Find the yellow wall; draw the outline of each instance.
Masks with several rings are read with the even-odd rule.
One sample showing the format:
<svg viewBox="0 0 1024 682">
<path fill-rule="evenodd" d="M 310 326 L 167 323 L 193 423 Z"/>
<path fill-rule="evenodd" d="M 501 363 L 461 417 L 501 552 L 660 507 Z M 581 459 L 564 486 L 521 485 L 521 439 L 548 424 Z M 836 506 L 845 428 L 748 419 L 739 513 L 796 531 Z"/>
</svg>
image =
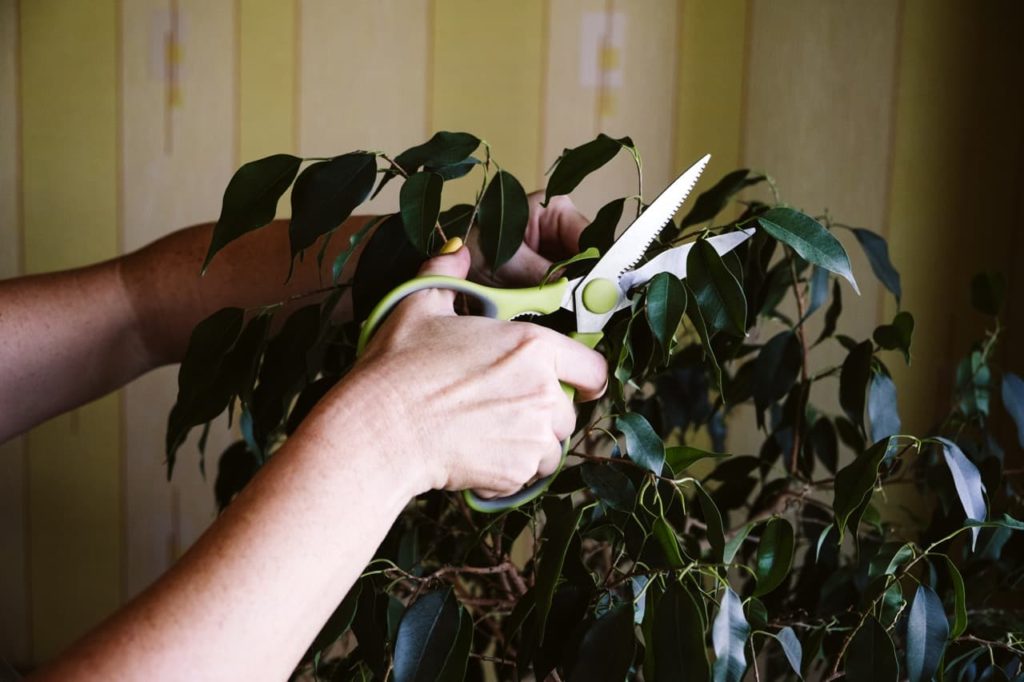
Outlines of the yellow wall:
<svg viewBox="0 0 1024 682">
<path fill-rule="evenodd" d="M 713 153 L 712 178 L 743 164 L 774 173 L 786 198 L 812 212 L 828 208 L 838 217 L 888 234 L 904 282 L 905 305 L 918 319 L 914 366 L 906 371 L 894 356 L 906 426 L 919 431 L 944 404 L 951 368 L 981 321 L 967 312 L 965 282 L 982 265 L 1010 272 L 1012 290 L 1024 295 L 1023 279 L 1013 266 L 1022 254 L 1021 95 L 1016 70 L 1024 59 L 1013 30 L 1024 23 L 1023 6 L 1016 2 L 797 0 L 560 0 L 490 3 L 473 0 L 294 0 L 0 0 L 0 276 L 90 263 L 135 248 L 184 224 L 216 218 L 221 190 L 239 162 L 281 150 L 319 156 L 365 147 L 397 152 L 439 129 L 469 129 L 490 141 L 498 161 L 534 189 L 559 151 L 603 132 L 633 135 L 644 155 L 648 193 L 706 150 Z M 0 451 L 0 545 L 6 553 L 0 576 L 0 654 L 25 667 L 47 658 L 165 569 L 214 517 L 210 490 L 187 451 L 171 485 L 162 478 L 162 429 L 176 389 L 174 369 L 152 373 L 115 395 L 50 422 Z M 894 311 L 889 297 L 878 289 L 856 245 L 848 242 L 865 295 L 857 301 L 847 289 L 852 331 L 862 337 Z M 575 198 L 590 214 L 608 198 L 634 192 L 632 164 L 623 157 L 584 184 Z M 583 44 L 595 24 L 610 30 L 596 59 L 604 68 L 599 85 L 582 78 Z M 394 184 L 370 209 L 394 207 Z M 212 453 L 231 436 L 220 427 L 211 437 Z M 1012 309 L 1010 335 L 1019 334 L 1021 311 Z M 733 446 L 742 447 L 746 426 L 738 422 Z M 167 79 L 169 58 L 178 71 L 173 83 Z M 1010 353 L 1009 368 L 1024 370 Z"/>
</svg>

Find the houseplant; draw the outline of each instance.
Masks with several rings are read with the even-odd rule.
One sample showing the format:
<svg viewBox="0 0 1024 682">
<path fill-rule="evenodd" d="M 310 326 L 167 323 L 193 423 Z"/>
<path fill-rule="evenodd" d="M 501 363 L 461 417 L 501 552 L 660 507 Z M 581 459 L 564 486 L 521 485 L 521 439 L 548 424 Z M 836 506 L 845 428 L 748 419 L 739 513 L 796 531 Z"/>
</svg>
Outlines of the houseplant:
<svg viewBox="0 0 1024 682">
<path fill-rule="evenodd" d="M 498 515 L 474 513 L 458 495 L 434 491 L 411 502 L 360 579 L 312 643 L 296 675 L 326 679 L 496 679 L 622 680 L 846 678 L 851 680 L 1012 679 L 1021 676 L 1021 619 L 1001 596 L 1024 580 L 1020 487 L 1003 468 L 1003 454 L 989 425 L 994 411 L 1006 409 L 1024 436 L 1024 381 L 994 366 L 1002 293 L 1000 277 L 980 274 L 973 283 L 973 300 L 994 326 L 956 369 L 956 390 L 948 416 L 924 437 L 902 434 L 888 362 L 910 362 L 914 318 L 903 310 L 866 340 L 839 334 L 843 295 L 857 286 L 845 249 L 832 233 L 847 229 L 864 249 L 874 273 L 899 302 L 901 285 L 882 238 L 872 232 L 808 216 L 780 202 L 745 202 L 736 220 L 719 220 L 741 190 L 771 180 L 739 169 L 703 191 L 680 220 L 667 226 L 650 252 L 740 226 L 757 228 L 754 238 L 722 258 L 709 249 L 693 249 L 686 280 L 657 276 L 608 327 L 600 349 L 610 361 L 610 388 L 603 401 L 581 406 L 569 464 L 541 500 Z M 227 411 L 238 418 L 243 437 L 218 460 L 216 495 L 222 508 L 292 431 L 317 400 L 353 366 L 359 322 L 386 292 L 412 275 L 445 238 L 475 232 L 492 269 L 501 266 L 522 242 L 527 213 L 525 191 L 475 135 L 443 132 L 393 158 L 380 152 L 356 152 L 304 164 L 297 156 L 277 155 L 243 165 L 228 186 L 206 264 L 230 241 L 273 220 L 276 203 L 293 181 L 290 258 L 324 258 L 331 233 L 361 202 L 389 182 L 402 182 L 398 212 L 369 221 L 334 258 L 331 281 L 269 336 L 270 322 L 281 306 L 252 311 L 222 309 L 196 327 L 179 375 L 179 396 L 167 423 L 168 474 L 188 431 Z M 633 157 L 639 178 L 636 194 L 607 202 L 580 238 L 580 248 L 606 249 L 625 210 L 644 210 L 641 157 L 630 139 L 603 136 L 562 153 L 549 175 L 545 198 L 568 193 L 619 153 Z M 757 453 L 724 453 L 725 415 L 743 403 L 753 405 L 764 442 Z M 914 524 L 881 515 L 881 498 L 895 486 L 915 486 L 926 499 L 914 507 Z M 478 183 L 476 201 L 441 210 L 442 187 L 454 181 Z M 810 387 L 819 383 L 838 393 L 841 414 L 828 414 L 810 403 Z M 345 288 L 352 288 L 356 322 L 335 325 L 330 315 Z M 838 366 L 821 366 L 816 348 L 838 343 L 847 355 Z M 352 281 L 340 281 L 344 266 L 359 243 L 366 242 Z M 825 318 L 821 334 L 811 339 L 805 323 L 816 314 Z M 555 314 L 534 321 L 563 330 L 567 321 Z M 585 273 L 592 260 L 565 263 L 570 273 Z"/>
</svg>

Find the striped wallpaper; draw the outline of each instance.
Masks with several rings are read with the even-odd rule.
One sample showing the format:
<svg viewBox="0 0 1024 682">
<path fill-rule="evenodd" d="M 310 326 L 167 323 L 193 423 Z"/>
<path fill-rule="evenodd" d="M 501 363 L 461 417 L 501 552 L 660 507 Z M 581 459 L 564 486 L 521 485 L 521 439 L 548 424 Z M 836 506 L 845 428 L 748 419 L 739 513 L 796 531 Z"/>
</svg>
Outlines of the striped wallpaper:
<svg viewBox="0 0 1024 682">
<path fill-rule="evenodd" d="M 896 369 L 907 428 L 925 428 L 939 406 L 931 397 L 948 388 L 951 364 L 977 330 L 978 320 L 967 313 L 965 283 L 980 266 L 1004 269 L 1018 295 L 1024 287 L 1012 264 L 1023 255 L 1024 137 L 1018 72 L 1024 49 L 1010 32 L 1024 20 L 1024 5 L 1010 1 L 977 4 L 952 0 L 534 0 L 501 3 L 463 0 L 0 0 L 0 278 L 70 267 L 116 256 L 187 224 L 216 219 L 223 187 L 238 163 L 281 150 L 306 155 L 336 154 L 360 147 L 398 151 L 440 129 L 467 129 L 490 141 L 500 162 L 534 188 L 560 150 L 604 133 L 633 136 L 643 153 L 646 185 L 652 191 L 705 151 L 713 152 L 712 176 L 745 165 L 772 172 L 788 202 L 886 233 L 905 285 L 904 305 L 918 318 L 913 369 Z M 170 485 L 163 477 L 162 432 L 176 389 L 174 368 L 167 368 L 0 447 L 0 655 L 23 667 L 48 659 L 166 569 L 213 519 L 212 480 L 202 480 L 189 445 Z M 865 295 L 848 303 L 851 334 L 862 337 L 894 312 L 854 244 L 848 244 Z M 631 163 L 621 158 L 580 188 L 576 202 L 591 215 L 606 199 L 634 191 Z M 752 443 L 750 418 L 734 417 L 733 451 Z M 372 203 L 372 211 L 395 207 L 397 185 Z M 210 434 L 213 454 L 231 438 L 223 423 Z M 1020 311 L 1011 312 L 1010 340 L 1020 339 Z M 1021 372 L 1021 360 L 1007 354 L 1004 364 Z M 455 190 L 445 201 L 466 199 Z"/>
</svg>

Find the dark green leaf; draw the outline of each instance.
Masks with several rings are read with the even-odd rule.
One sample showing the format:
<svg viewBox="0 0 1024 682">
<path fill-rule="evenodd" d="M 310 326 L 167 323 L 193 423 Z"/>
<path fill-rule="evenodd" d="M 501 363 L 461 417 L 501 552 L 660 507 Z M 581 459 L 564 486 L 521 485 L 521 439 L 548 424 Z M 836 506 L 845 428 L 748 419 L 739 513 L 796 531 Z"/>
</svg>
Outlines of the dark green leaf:
<svg viewBox="0 0 1024 682">
<path fill-rule="evenodd" d="M 882 325 L 876 328 L 873 335 L 874 340 L 881 347 L 888 350 L 901 350 L 908 365 L 911 361 L 911 347 L 914 324 L 914 319 L 910 313 L 904 311 L 897 314 L 890 325 Z"/>
<path fill-rule="evenodd" d="M 370 585 L 364 584 L 359 595 L 356 615 L 351 626 L 358 641 L 361 658 L 369 665 L 379 679 L 383 679 L 387 668 L 388 660 L 386 645 L 389 640 L 387 623 L 388 597 L 385 593 L 378 592 Z"/>
<path fill-rule="evenodd" d="M 595 247 L 604 255 L 615 241 L 615 231 L 624 210 L 625 197 L 610 201 L 601 208 L 591 223 L 584 229 L 579 238 L 579 250 L 584 250 L 591 247 Z"/>
<path fill-rule="evenodd" d="M 711 550 L 709 557 L 710 561 L 717 563 L 722 561 L 725 548 L 724 526 L 721 514 L 711 497 L 700 484 L 696 482 L 696 493 L 702 515 L 705 521 L 707 537 Z"/>
<path fill-rule="evenodd" d="M 808 307 L 804 315 L 804 319 L 808 318 L 822 306 L 828 298 L 829 280 L 829 272 L 819 266 L 814 266 L 810 282 L 810 299 Z"/>
<path fill-rule="evenodd" d="M 596 139 L 571 149 L 565 149 L 555 165 L 546 187 L 544 204 L 545 206 L 552 196 L 570 194 L 586 176 L 602 167 L 614 157 L 621 148 L 633 148 L 633 142 L 628 138 L 614 139 L 602 133 Z"/>
<path fill-rule="evenodd" d="M 514 255 L 522 244 L 529 216 L 529 209 L 526 193 L 516 178 L 502 169 L 493 177 L 483 195 L 479 209 L 480 240 L 484 254 L 493 270 L 497 270 Z"/>
<path fill-rule="evenodd" d="M 475 210 L 475 206 L 468 204 L 458 204 L 450 208 L 441 212 L 439 216 L 438 221 L 446 237 L 450 239 L 454 237 L 464 238 L 468 232 Z"/>
<path fill-rule="evenodd" d="M 561 574 L 570 542 L 584 510 L 583 506 L 573 509 L 571 499 L 548 498 L 544 506 L 546 521 L 542 538 L 542 546 L 535 586 L 535 614 L 538 631 L 537 641 L 543 641 L 547 618 L 557 582 Z"/>
<path fill-rule="evenodd" d="M 674 474 L 678 476 L 690 466 L 696 462 L 706 458 L 723 459 L 731 456 L 727 453 L 721 453 L 711 452 L 690 446 L 673 446 L 666 448 L 665 452 L 666 462 L 669 466 Z"/>
<path fill-rule="evenodd" d="M 713 334 L 718 331 L 724 331 L 734 336 L 744 337 L 746 329 L 746 302 L 742 287 L 734 275 L 730 272 L 713 246 L 702 238 L 696 242 L 687 257 L 687 283 L 694 295 L 708 329 Z"/>
<path fill-rule="evenodd" d="M 663 551 L 670 568 L 682 568 L 685 564 L 679 545 L 678 539 L 674 531 L 671 526 L 663 516 L 657 516 L 652 523 L 652 531 L 656 540 Z"/>
<path fill-rule="evenodd" d="M 723 554 L 723 562 L 727 564 L 731 564 L 742 545 L 751 532 L 758 524 L 758 522 L 750 522 L 741 527 L 731 539 L 726 543 Z"/>
<path fill-rule="evenodd" d="M 685 314 L 690 320 L 697 332 L 700 339 L 705 358 L 709 363 L 713 387 L 721 393 L 722 389 L 722 373 L 711 343 L 711 337 L 693 293 L 688 284 L 683 284 L 687 290 L 688 298 Z"/>
<path fill-rule="evenodd" d="M 799 375 L 802 358 L 801 348 L 798 337 L 791 330 L 786 330 L 771 338 L 762 348 L 755 361 L 754 375 L 755 379 L 753 392 L 756 409 L 763 412 L 773 403 L 788 393 Z"/>
<path fill-rule="evenodd" d="M 974 276 L 971 281 L 971 301 L 974 308 L 985 314 L 997 316 L 1002 308 L 1005 296 L 1006 280 L 1001 272 L 983 272 Z"/>
<path fill-rule="evenodd" d="M 848 355 L 842 366 L 840 377 L 840 403 L 846 413 L 855 425 L 863 429 L 863 423 L 867 388 L 870 377 L 873 353 L 873 347 L 871 341 L 864 341 L 856 346 Z"/>
<path fill-rule="evenodd" d="M 424 255 L 431 255 L 436 224 L 440 213 L 441 194 L 444 182 L 439 174 L 428 172 L 419 172 L 412 175 L 403 183 L 400 193 L 401 214 L 406 234 L 412 244 Z"/>
<path fill-rule="evenodd" d="M 865 452 L 859 455 L 848 465 L 840 470 L 836 475 L 833 507 L 840 543 L 850 517 L 872 492 L 877 477 L 878 467 L 895 441 L 891 437 L 877 442 Z M 852 531 L 856 532 L 856 528 L 851 526 Z"/>
<path fill-rule="evenodd" d="M 312 164 L 301 173 L 295 183 L 291 196 L 292 214 L 289 230 L 292 257 L 312 245 L 323 235 L 334 230 L 351 215 L 352 211 L 369 196 L 376 178 L 376 155 L 363 152 L 352 152 L 327 161 Z"/>
<path fill-rule="evenodd" d="M 443 669 L 437 678 L 437 682 L 462 682 L 466 677 L 466 670 L 473 642 L 474 628 L 473 618 L 466 609 L 459 608 L 460 617 L 457 637 L 445 661 Z"/>
<path fill-rule="evenodd" d="M 868 401 L 867 406 L 870 423 L 871 440 L 874 442 L 886 437 L 898 434 L 901 429 L 901 421 L 899 416 L 895 384 L 888 375 L 880 371 L 873 372 L 868 394 Z"/>
<path fill-rule="evenodd" d="M 632 481 L 612 464 L 610 459 L 608 464 L 599 464 L 595 462 L 587 461 L 581 465 L 581 472 L 584 481 L 598 499 L 604 502 L 613 508 L 628 511 L 632 510 L 635 502 L 636 490 Z"/>
<path fill-rule="evenodd" d="M 731 588 L 727 587 L 723 593 L 719 611 L 712 625 L 712 640 L 716 658 L 713 667 L 713 682 L 740 682 L 746 670 L 745 648 L 750 632 L 750 627 L 744 615 L 741 600 Z"/>
<path fill-rule="evenodd" d="M 441 176 L 444 181 L 448 181 L 458 179 L 470 173 L 474 167 L 482 164 L 478 159 L 470 157 L 469 159 L 452 164 L 441 166 L 426 166 L 423 170 L 435 173 Z"/>
<path fill-rule="evenodd" d="M 935 440 L 941 441 L 945 461 L 952 475 L 956 491 L 968 520 L 983 521 L 987 519 L 987 508 L 984 497 L 985 488 L 981 480 L 980 474 L 976 466 L 964 454 L 954 441 L 940 437 Z M 980 529 L 972 526 L 972 550 L 975 546 Z"/>
<path fill-rule="evenodd" d="M 774 636 L 781 646 L 788 663 L 793 671 L 798 677 L 802 677 L 801 673 L 802 661 L 802 648 L 800 642 L 792 628 L 787 626 L 779 630 Z"/>
<path fill-rule="evenodd" d="M 341 277 L 348 262 L 358 246 L 366 236 L 372 230 L 389 217 L 388 215 L 376 216 L 368 220 L 356 231 L 349 236 L 348 242 L 348 246 L 340 251 L 335 257 L 332 267 L 332 281 L 336 283 Z"/>
<path fill-rule="evenodd" d="M 760 596 L 770 592 L 780 585 L 788 573 L 792 564 L 794 545 L 794 532 L 789 522 L 782 518 L 775 517 L 769 520 L 762 533 L 758 547 L 756 563 L 756 572 L 757 586 L 754 592 L 754 596 Z"/>
<path fill-rule="evenodd" d="M 278 201 L 291 184 L 298 172 L 302 159 L 288 154 L 278 154 L 245 164 L 234 174 L 225 191 L 220 216 L 212 234 L 211 241 L 202 268 L 205 272 L 214 255 L 227 244 L 248 232 L 268 224 L 274 219 Z"/>
<path fill-rule="evenodd" d="M 235 443 L 223 452 L 218 463 L 218 470 L 214 488 L 215 496 L 219 512 L 223 511 L 233 499 L 244 487 L 255 474 L 259 467 L 259 462 L 243 440 Z"/>
<path fill-rule="evenodd" d="M 757 218 L 760 225 L 772 236 L 791 247 L 794 251 L 811 264 L 818 265 L 846 279 L 859 295 L 859 290 L 853 275 L 847 253 L 839 241 L 819 223 L 809 216 L 789 208 L 773 208 Z"/>
<path fill-rule="evenodd" d="M 1024 448 L 1024 381 L 1017 375 L 1011 372 L 1005 372 L 1002 377 L 1001 394 L 1004 407 L 1013 419 L 1016 425 L 1018 434 L 1018 441 L 1021 447 Z"/>
<path fill-rule="evenodd" d="M 655 676 L 653 682 L 676 682 L 680 680 L 708 680 L 710 671 L 700 610 L 691 593 L 677 582 L 672 582 L 655 607 L 653 637 L 647 645 L 653 647 L 653 655 Z"/>
<path fill-rule="evenodd" d="M 720 211 L 724 209 L 732 197 L 745 188 L 764 181 L 764 176 L 752 175 L 750 169 L 739 169 L 727 174 L 712 187 L 699 195 L 692 208 L 680 223 L 680 229 L 696 224 L 712 220 Z"/>
<path fill-rule="evenodd" d="M 899 674 L 899 667 L 893 642 L 886 631 L 873 616 L 869 615 L 854 636 L 846 656 L 846 669 L 847 679 L 851 682 L 897 682 Z"/>
<path fill-rule="evenodd" d="M 960 572 L 953 561 L 947 556 L 945 556 L 947 566 L 954 592 L 954 620 L 949 635 L 950 640 L 954 640 L 961 636 L 966 629 L 968 621 L 968 616 L 966 608 L 966 594 L 964 581 Z"/>
<path fill-rule="evenodd" d="M 818 459 L 830 473 L 835 473 L 837 465 L 838 445 L 836 431 L 830 420 L 824 416 L 814 422 L 809 434 L 809 440 Z"/>
<path fill-rule="evenodd" d="M 460 617 L 458 603 L 450 590 L 446 589 L 427 593 L 415 601 L 405 612 L 399 625 L 395 643 L 393 675 L 396 682 L 433 681 L 437 679 L 456 640 L 460 625 Z"/>
<path fill-rule="evenodd" d="M 463 132 L 438 131 L 427 142 L 408 149 L 395 157 L 395 162 L 408 174 L 414 173 L 422 166 L 427 165 L 435 167 L 441 167 L 453 165 L 467 160 L 480 144 L 480 140 L 476 136 Z"/>
<path fill-rule="evenodd" d="M 838 319 L 842 311 L 842 304 L 841 291 L 838 280 L 833 282 L 832 295 L 832 300 L 825 314 L 825 322 L 822 331 L 817 340 L 816 344 L 832 336 L 836 329 Z"/>
<path fill-rule="evenodd" d="M 917 589 L 910 611 L 907 632 L 906 657 L 908 678 L 909 682 L 929 682 L 935 674 L 945 649 L 945 645 L 949 634 L 949 625 L 944 612 L 942 601 L 934 591 L 922 583 Z"/>
<path fill-rule="evenodd" d="M 985 358 L 979 350 L 974 350 L 957 365 L 955 386 L 959 409 L 966 416 L 971 416 L 977 414 L 988 416 L 990 412 L 991 382 L 992 378 L 990 369 Z"/>
<path fill-rule="evenodd" d="M 592 625 L 583 637 L 576 665 L 569 676 L 569 682 L 620 682 L 626 678 L 632 662 L 636 643 L 633 628 L 633 611 L 630 603 L 614 607 Z"/>
<path fill-rule="evenodd" d="M 893 266 L 889 255 L 888 246 L 884 238 L 872 231 L 861 228 L 854 228 L 853 232 L 863 249 L 871 267 L 878 280 L 895 296 L 898 305 L 902 294 L 900 276 Z"/>
<path fill-rule="evenodd" d="M 665 460 L 665 450 L 663 442 L 645 418 L 640 413 L 628 413 L 617 417 L 616 422 L 617 429 L 624 434 L 626 442 L 626 452 L 633 461 L 643 466 L 656 475 L 661 475 Z"/>
<path fill-rule="evenodd" d="M 410 244 L 405 234 L 403 223 L 400 214 L 394 214 L 383 222 L 374 232 L 359 258 L 353 280 L 353 303 L 355 320 L 364 320 L 379 300 L 398 285 L 414 276 L 423 260 L 423 256 Z"/>
<path fill-rule="evenodd" d="M 668 356 L 674 335 L 686 308 L 686 292 L 680 280 L 673 274 L 664 272 L 656 274 L 648 286 L 646 296 L 646 314 L 652 333 L 660 346 L 664 357 Z"/>
</svg>

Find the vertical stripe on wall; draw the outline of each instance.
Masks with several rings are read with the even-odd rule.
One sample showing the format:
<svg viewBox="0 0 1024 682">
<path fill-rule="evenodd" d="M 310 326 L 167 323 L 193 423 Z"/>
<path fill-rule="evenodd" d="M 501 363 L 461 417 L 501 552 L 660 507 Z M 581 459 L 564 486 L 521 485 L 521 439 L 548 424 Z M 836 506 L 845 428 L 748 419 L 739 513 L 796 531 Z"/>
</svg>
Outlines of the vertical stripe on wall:
<svg viewBox="0 0 1024 682">
<path fill-rule="evenodd" d="M 117 78 L 116 74 L 117 0 L 35 0 L 20 3 L 20 23 L 25 265 L 29 273 L 79 266 L 114 256 L 118 250 Z M 115 394 L 43 424 L 28 435 L 29 464 L 30 560 L 34 656 L 44 661 L 116 607 L 119 595 L 119 514 L 120 402 Z"/>
<path fill-rule="evenodd" d="M 239 163 L 280 152 L 295 153 L 297 149 L 295 120 L 296 32 L 297 5 L 273 0 L 239 0 L 238 13 L 239 31 L 239 71 L 238 75 L 239 101 L 238 107 Z"/>
<path fill-rule="evenodd" d="M 0 445 L 0 557 L 5 557 L 0 563 L 0 655 L 17 665 L 28 663 L 30 655 L 29 635 L 26 526 L 27 522 L 27 467 L 24 438 L 17 438 Z M 0 280 L 19 275 L 22 255 L 20 215 L 19 156 L 18 42 L 17 0 L 0 0 L 0 100 L 6 104 L 0 108 Z"/>
</svg>

